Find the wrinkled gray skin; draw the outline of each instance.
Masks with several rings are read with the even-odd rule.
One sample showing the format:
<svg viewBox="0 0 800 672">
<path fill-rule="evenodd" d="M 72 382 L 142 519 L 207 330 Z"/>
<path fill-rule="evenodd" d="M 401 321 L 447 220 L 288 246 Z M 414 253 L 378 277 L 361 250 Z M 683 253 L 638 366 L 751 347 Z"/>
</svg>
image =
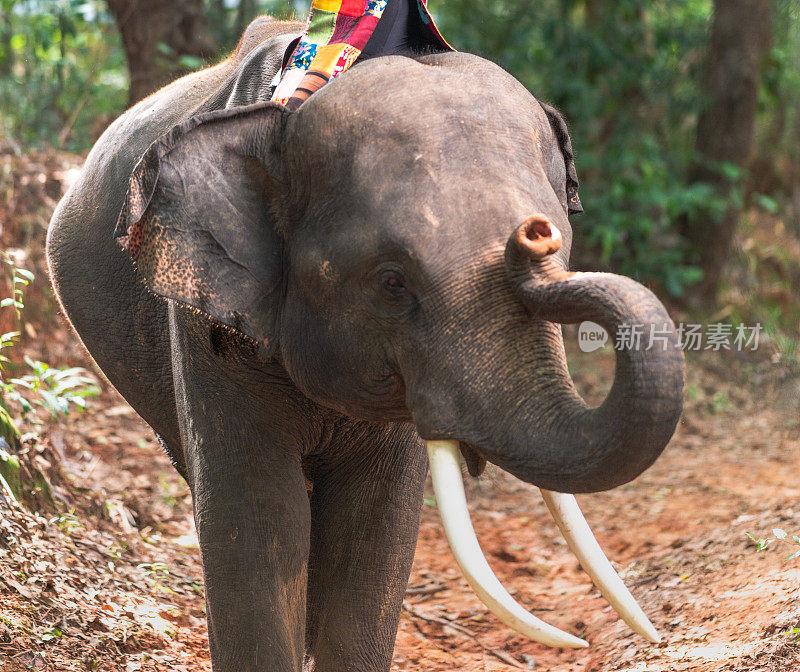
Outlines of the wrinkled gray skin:
<svg viewBox="0 0 800 672">
<path fill-rule="evenodd" d="M 578 397 L 566 371 L 559 323 L 592 319 L 612 329 L 627 322 L 672 326 L 663 308 L 646 289 L 621 276 L 566 274 L 571 232 L 565 207 L 568 160 L 559 120 L 500 68 L 467 53 L 385 57 L 358 64 L 291 114 L 274 104 L 208 115 L 164 144 L 162 162 L 143 167 L 158 181 L 150 201 L 125 203 L 130 176 L 145 150 L 174 126 L 201 113 L 259 102 L 297 25 L 261 21 L 250 27 L 236 56 L 215 68 L 186 77 L 132 108 L 100 139 L 54 216 L 48 243 L 52 278 L 65 312 L 106 376 L 154 429 L 191 488 L 206 580 L 211 650 L 215 672 L 316 670 L 322 672 L 389 670 L 402 599 L 414 553 L 426 466 L 421 437 L 460 439 L 473 467 L 486 458 L 528 482 L 569 493 L 606 489 L 633 479 L 656 459 L 674 430 L 681 409 L 682 359 L 679 350 L 619 353 L 614 387 L 602 408 L 589 410 Z M 120 210 L 127 225 L 148 217 L 168 222 L 178 254 L 188 255 L 197 277 L 191 291 L 152 276 L 151 288 L 172 301 L 151 294 L 112 235 Z M 539 212 L 564 235 L 561 250 L 543 260 L 532 259 L 512 241 L 519 224 Z"/>
</svg>

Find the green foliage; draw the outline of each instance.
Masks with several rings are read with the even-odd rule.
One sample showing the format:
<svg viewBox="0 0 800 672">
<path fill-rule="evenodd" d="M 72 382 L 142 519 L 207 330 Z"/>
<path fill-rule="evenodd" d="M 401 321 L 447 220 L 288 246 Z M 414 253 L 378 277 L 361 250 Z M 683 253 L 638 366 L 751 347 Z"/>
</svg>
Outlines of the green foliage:
<svg viewBox="0 0 800 672">
<path fill-rule="evenodd" d="M 776 173 L 789 161 L 796 163 L 800 158 L 800 125 L 797 120 L 797 111 L 800 107 L 800 2 L 796 0 L 773 0 L 771 4 L 773 33 L 772 49 L 764 65 L 760 95 L 758 142 L 760 153 L 767 154 Z M 785 190 L 792 185 L 781 183 L 780 174 L 768 176 L 777 179 L 776 188 Z"/>
<path fill-rule="evenodd" d="M 3 442 L 10 447 L 15 448 L 19 443 L 21 435 L 11 415 L 0 401 L 0 445 L 3 445 Z"/>
<path fill-rule="evenodd" d="M 123 109 L 126 100 L 128 83 L 125 68 L 125 58 L 116 29 L 103 3 L 98 0 L 0 0 L 0 137 L 19 147 L 47 144 L 78 150 L 86 148 L 94 138 L 94 127 L 98 119 L 110 118 Z"/>
<path fill-rule="evenodd" d="M 0 500 L 8 498 L 13 501 L 22 502 L 32 510 L 55 509 L 56 505 L 51 484 L 46 475 L 28 460 L 22 461 L 19 456 L 5 449 L 4 444 L 0 441 Z"/>
<path fill-rule="evenodd" d="M 556 105 L 564 113 L 570 125 L 585 212 L 573 219 L 580 248 L 576 250 L 578 264 L 611 267 L 636 278 L 658 282 L 665 291 L 677 297 L 702 276 L 701 270 L 685 263 L 685 246 L 674 228 L 678 219 L 710 205 L 721 215 L 726 206 L 706 184 L 687 184 L 687 173 L 692 157 L 696 117 L 702 101 L 699 82 L 712 7 L 711 0 L 662 0 L 645 4 L 634 0 L 545 0 L 532 4 L 522 0 L 443 0 L 431 3 L 456 48 L 487 55 L 520 79 L 534 94 Z"/>
<path fill-rule="evenodd" d="M 80 521 L 74 510 L 74 508 L 55 517 L 49 521 L 51 524 L 56 523 L 59 529 L 66 534 L 69 535 L 82 526 Z"/>
<path fill-rule="evenodd" d="M 24 490 L 23 481 L 21 475 L 21 466 L 17 457 L 4 449 L 2 441 L 0 443 L 0 502 L 4 497 L 10 496 L 15 502 Z"/>
<path fill-rule="evenodd" d="M 774 528 L 772 531 L 773 536 L 766 538 L 758 538 L 749 532 L 745 534 L 753 541 L 756 546 L 756 552 L 761 552 L 765 550 L 774 543 L 793 543 L 796 549 L 791 552 L 785 559 L 792 560 L 800 557 L 800 537 L 796 535 L 792 535 L 792 542 L 789 541 L 789 536 L 786 531 L 780 528 Z"/>
<path fill-rule="evenodd" d="M 87 151 L 103 128 L 126 108 L 129 81 L 125 54 L 118 30 L 104 0 L 0 0 L 0 146 L 8 144 L 20 151 L 33 146 L 56 146 L 72 151 Z M 207 23 L 222 56 L 234 48 L 244 26 L 258 14 L 268 13 L 279 18 L 304 16 L 308 2 L 281 0 L 206 0 Z M 162 58 L 187 70 L 196 70 L 208 64 L 195 56 L 174 53 L 168 45 L 158 44 L 157 48 Z"/>
<path fill-rule="evenodd" d="M 8 369 L 19 368 L 8 355 L 19 346 L 20 332 L 20 328 L 0 335 L 0 356 L 0 497 L 23 502 L 32 509 L 56 508 L 51 485 L 46 475 L 35 465 L 19 459 L 21 444 L 19 423 L 36 408 L 43 408 L 52 422 L 69 412 L 71 406 L 84 407 L 86 398 L 99 392 L 96 381 L 80 368 L 58 369 L 24 355 L 23 360 L 29 373 L 15 377 L 8 377 Z M 0 311 L 12 313 L 19 328 L 25 306 L 24 288 L 35 279 L 32 273 L 17 266 L 9 253 L 0 251 L 0 273 L 9 277 L 13 295 L 0 301 Z M 41 422 L 34 417 L 34 422 Z"/>
<path fill-rule="evenodd" d="M 12 378 L 2 386 L 7 393 L 8 400 L 19 403 L 23 418 L 37 406 L 47 410 L 52 421 L 57 421 L 59 415 L 68 415 L 71 405 L 83 410 L 88 396 L 94 396 L 100 392 L 93 377 L 88 376 L 84 368 L 78 367 L 63 369 L 52 368 L 40 361 L 34 361 L 25 355 L 24 360 L 32 372 L 18 378 Z M 25 396 L 20 392 L 25 389 Z"/>
<path fill-rule="evenodd" d="M 8 408 L 4 393 L 6 384 L 3 377 L 4 366 L 11 363 L 7 354 L 16 344 L 20 336 L 20 331 L 17 330 L 0 334 L 0 449 L 4 446 L 14 449 L 19 446 L 20 438 L 20 433 Z M 30 275 L 19 275 L 19 269 L 14 264 L 8 253 L 0 252 L 0 273 L 10 269 L 12 296 L 0 299 L 0 310 L 14 309 L 17 325 L 21 317 L 21 311 L 24 307 L 24 296 L 23 289 L 30 281 Z"/>
<path fill-rule="evenodd" d="M 11 270 L 12 296 L 0 300 L 0 309 L 9 307 L 13 307 L 18 321 L 21 319 L 21 312 L 24 307 L 24 289 L 35 278 L 30 271 L 16 267 L 8 256 L 4 254 L 3 261 Z M 0 349 L 11 346 L 19 335 L 18 331 L 0 335 Z M 4 361 L 0 359 L 0 364 Z"/>
<path fill-rule="evenodd" d="M 37 407 L 45 410 L 54 423 L 59 416 L 68 414 L 71 406 L 84 409 L 87 397 L 100 393 L 96 382 L 83 368 L 77 367 L 63 369 L 53 368 L 43 362 L 34 360 L 26 355 L 23 360 L 29 372 L 16 377 L 7 377 L 6 370 L 11 360 L 3 354 L 0 358 L 0 434 L 11 447 L 18 443 L 19 431 L 14 421 L 12 411 L 17 409 L 22 420 Z M 30 272 L 17 266 L 8 254 L 3 252 L 0 256 L 0 265 L 10 270 L 14 295 L 0 301 L 0 310 L 14 309 L 18 324 L 24 308 L 24 289 L 34 278 Z M 8 351 L 18 345 L 20 331 L 16 330 L 0 335 L 0 350 Z"/>
<path fill-rule="evenodd" d="M 40 637 L 40 641 L 44 643 L 63 637 L 63 633 L 55 627 L 51 627 L 42 633 Z"/>
<path fill-rule="evenodd" d="M 657 285 L 665 292 L 678 297 L 702 277 L 702 270 L 692 265 L 676 224 L 701 212 L 712 219 L 721 217 L 729 206 L 743 203 L 748 188 L 756 188 L 752 201 L 770 213 L 778 212 L 790 196 L 800 170 L 800 125 L 795 117 L 800 106 L 800 0 L 772 0 L 773 47 L 765 63 L 758 121 L 758 153 L 771 167 L 764 174 L 766 183 L 729 165 L 717 166 L 733 186 L 727 194 L 690 180 L 697 115 L 704 104 L 701 79 L 713 6 L 713 0 L 538 0 L 431 0 L 430 5 L 450 42 L 460 50 L 476 52 L 500 63 L 537 95 L 561 108 L 570 123 L 586 213 L 574 218 L 577 246 L 574 257 L 579 266 L 610 268 Z M 0 0 L 0 146 L 4 135 L 18 148 L 49 144 L 82 151 L 90 147 L 100 129 L 125 108 L 128 84 L 125 55 L 117 28 L 103 0 Z M 207 26 L 220 57 L 234 49 L 244 27 L 256 14 L 267 13 L 282 19 L 305 16 L 309 0 L 205 0 Z M 204 66 L 203 60 L 158 44 L 159 57 L 186 70 Z"/>
</svg>

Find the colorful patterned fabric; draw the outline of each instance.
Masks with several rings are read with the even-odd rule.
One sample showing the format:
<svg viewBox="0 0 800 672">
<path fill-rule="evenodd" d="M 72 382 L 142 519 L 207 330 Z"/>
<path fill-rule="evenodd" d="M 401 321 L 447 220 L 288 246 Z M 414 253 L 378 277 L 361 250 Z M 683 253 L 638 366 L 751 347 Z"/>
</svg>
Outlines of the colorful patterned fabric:
<svg viewBox="0 0 800 672">
<path fill-rule="evenodd" d="M 272 99 L 283 104 L 291 109 L 295 109 L 311 95 L 351 66 L 362 53 L 384 12 L 388 0 L 313 0 L 305 32 L 290 57 L 278 83 Z M 427 0 L 414 0 L 418 4 L 421 20 L 433 39 L 448 51 L 452 49 L 438 30 L 427 8 Z"/>
</svg>

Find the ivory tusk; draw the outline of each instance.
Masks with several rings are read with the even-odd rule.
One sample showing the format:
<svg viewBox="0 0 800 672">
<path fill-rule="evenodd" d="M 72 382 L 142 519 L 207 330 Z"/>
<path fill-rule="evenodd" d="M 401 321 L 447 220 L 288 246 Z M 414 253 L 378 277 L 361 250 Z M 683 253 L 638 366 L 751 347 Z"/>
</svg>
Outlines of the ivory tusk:
<svg viewBox="0 0 800 672">
<path fill-rule="evenodd" d="M 427 445 L 434 491 L 446 535 L 454 555 L 466 579 L 480 600 L 504 623 L 514 630 L 536 641 L 553 646 L 575 648 L 588 647 L 587 642 L 550 625 L 532 615 L 514 600 L 501 584 L 489 566 L 481 550 L 470 520 L 460 468 L 458 441 L 428 441 Z"/>
<path fill-rule="evenodd" d="M 541 493 L 547 506 L 569 547 L 599 590 L 623 620 L 635 632 L 652 642 L 659 643 L 661 638 L 657 631 L 615 571 L 600 547 L 582 513 L 574 496 L 541 489 Z"/>
</svg>

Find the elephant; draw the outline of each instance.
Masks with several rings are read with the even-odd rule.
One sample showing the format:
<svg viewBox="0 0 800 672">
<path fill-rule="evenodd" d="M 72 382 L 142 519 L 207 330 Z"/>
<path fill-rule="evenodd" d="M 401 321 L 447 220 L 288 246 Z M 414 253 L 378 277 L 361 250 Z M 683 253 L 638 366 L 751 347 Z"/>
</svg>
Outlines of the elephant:
<svg viewBox="0 0 800 672">
<path fill-rule="evenodd" d="M 447 534 L 468 579 L 492 610 L 510 626 L 559 647 L 586 644 L 533 618 L 502 589 L 480 553 L 466 513 L 459 461 L 462 453 L 473 476 L 489 462 L 542 489 L 548 505 L 583 563 L 625 619 L 651 639 L 658 637 L 597 547 L 571 495 L 609 489 L 632 480 L 652 464 L 670 441 L 682 409 L 684 358 L 679 347 L 619 349 L 612 388 L 603 404 L 592 409 L 579 397 L 567 370 L 561 325 L 591 319 L 615 335 L 626 323 L 657 327 L 675 340 L 674 326 L 661 302 L 644 286 L 620 275 L 569 271 L 570 215 L 580 209 L 571 141 L 563 118 L 497 65 L 469 53 L 393 54 L 359 62 L 293 112 L 269 100 L 271 83 L 301 25 L 262 17 L 248 27 L 235 53 L 220 64 L 183 77 L 131 108 L 103 133 L 53 216 L 46 243 L 50 274 L 62 310 L 104 375 L 151 427 L 191 491 L 205 581 L 210 647 L 214 672 L 372 672 L 388 670 L 416 542 L 429 459 Z"/>
</svg>

